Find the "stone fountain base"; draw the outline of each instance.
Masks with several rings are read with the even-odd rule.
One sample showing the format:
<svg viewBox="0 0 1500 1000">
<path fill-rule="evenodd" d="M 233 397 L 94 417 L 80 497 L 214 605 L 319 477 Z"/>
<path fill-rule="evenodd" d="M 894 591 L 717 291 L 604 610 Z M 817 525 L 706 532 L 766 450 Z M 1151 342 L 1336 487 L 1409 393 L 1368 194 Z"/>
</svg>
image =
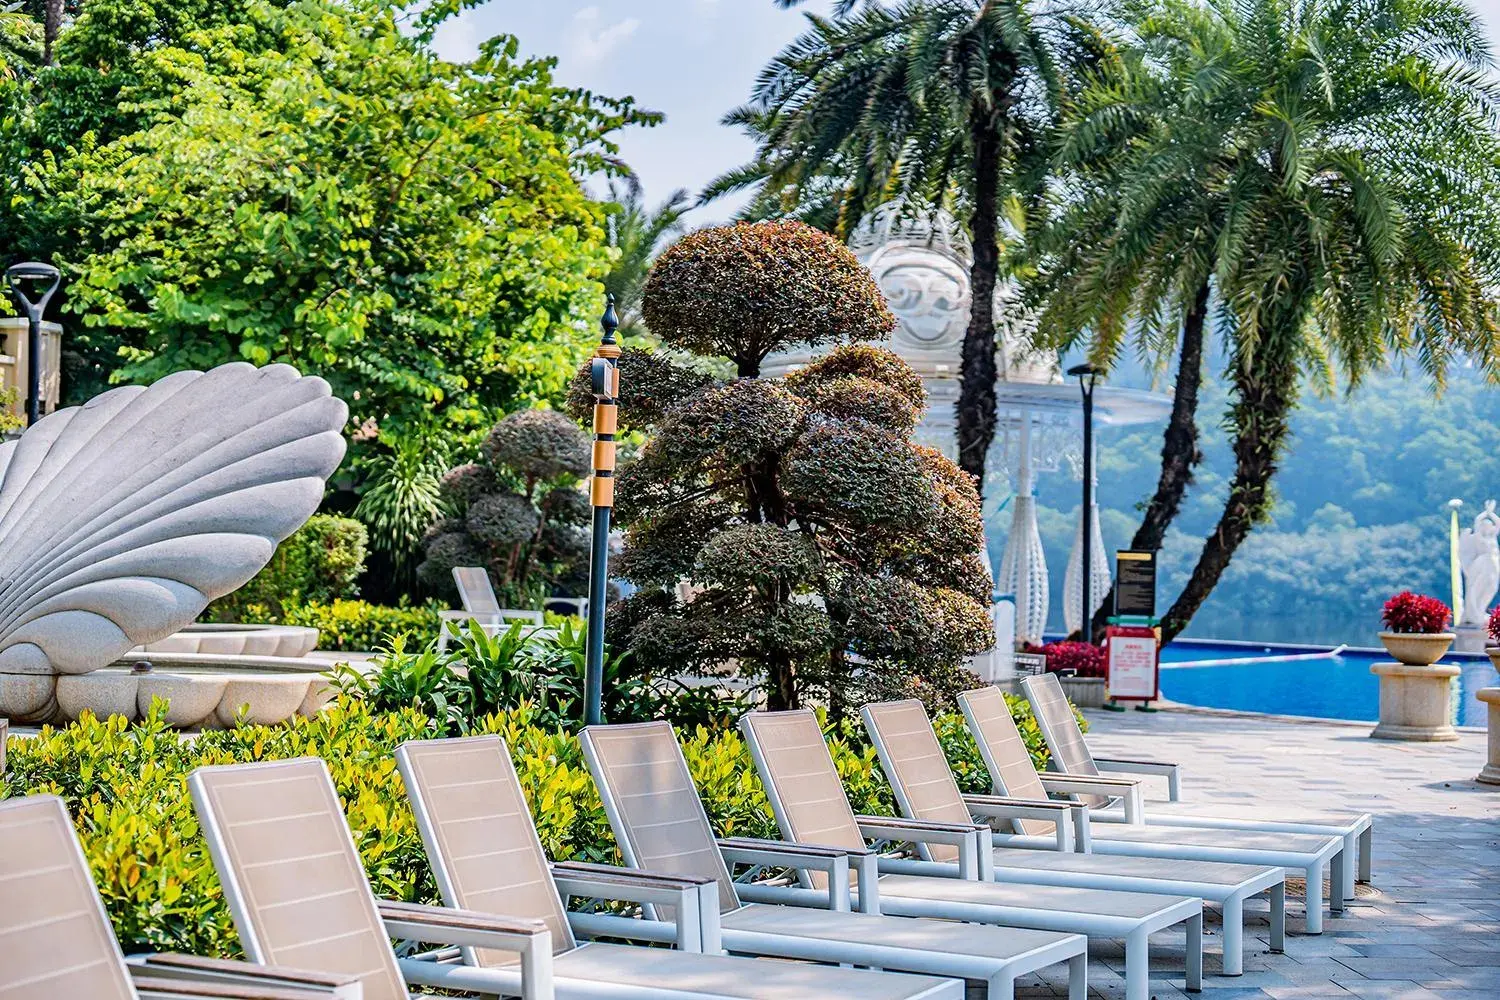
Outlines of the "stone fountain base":
<svg viewBox="0 0 1500 1000">
<path fill-rule="evenodd" d="M 1421 666 L 1390 662 L 1374 663 L 1369 670 L 1379 677 L 1379 722 L 1369 736 L 1379 739 L 1432 742 L 1455 741 L 1460 738 L 1453 725 L 1453 679 L 1461 675 L 1461 667 L 1447 664 Z"/>
</svg>

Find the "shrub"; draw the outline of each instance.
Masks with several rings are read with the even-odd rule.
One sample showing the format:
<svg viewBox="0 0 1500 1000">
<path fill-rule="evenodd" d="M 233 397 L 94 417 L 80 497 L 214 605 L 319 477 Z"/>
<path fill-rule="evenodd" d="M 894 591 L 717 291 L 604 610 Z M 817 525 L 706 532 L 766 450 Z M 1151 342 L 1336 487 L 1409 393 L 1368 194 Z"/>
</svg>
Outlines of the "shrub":
<svg viewBox="0 0 1500 1000">
<path fill-rule="evenodd" d="M 647 326 L 666 343 L 702 356 L 730 357 L 741 376 L 756 376 L 766 355 L 794 344 L 883 339 L 896 325 L 871 274 L 843 244 L 819 230 L 796 221 L 768 221 L 707 228 L 686 235 L 657 258 L 644 289 L 643 312 Z"/>
<path fill-rule="evenodd" d="M 1027 652 L 1039 653 L 1046 657 L 1046 670 L 1055 673 L 1070 669 L 1078 677 L 1105 677 L 1107 670 L 1107 656 L 1104 647 L 1087 642 L 1073 641 L 1060 641 L 1039 646 L 1032 644 L 1027 645 Z"/>
<path fill-rule="evenodd" d="M 408 644 L 420 648 L 434 641 L 439 631 L 439 608 L 434 605 L 406 606 L 382 606 L 358 600 L 338 600 L 326 604 L 316 603 L 286 606 L 280 619 L 286 624 L 317 628 L 320 633 L 318 649 L 341 651 L 367 651 L 387 648 L 396 636 L 406 636 Z"/>
<path fill-rule="evenodd" d="M 1440 600 L 1429 596 L 1415 594 L 1410 591 L 1404 591 L 1391 597 L 1383 606 L 1382 619 L 1389 631 L 1397 633 L 1434 634 L 1443 632 L 1451 617 L 1451 609 Z"/>
<path fill-rule="evenodd" d="M 126 951 L 182 951 L 212 956 L 239 957 L 240 947 L 187 792 L 186 777 L 198 766 L 313 756 L 327 760 L 377 896 L 435 904 L 438 896 L 392 755 L 397 745 L 431 735 L 431 721 L 412 709 L 380 714 L 357 700 L 343 698 L 319 716 L 273 727 L 248 726 L 187 736 L 166 728 L 160 704 L 136 726 L 119 717 L 101 721 L 89 716 L 62 729 L 44 728 L 37 737 L 10 739 L 7 772 L 0 780 L 0 798 L 50 792 L 66 798 L 112 923 Z M 595 788 L 573 736 L 538 727 L 529 709 L 486 718 L 476 731 L 501 734 L 509 744 L 545 850 L 555 859 L 619 863 L 618 853 Z M 778 838 L 777 830 L 745 744 L 733 729 L 700 727 L 678 733 L 691 771 L 718 834 Z M 860 727 L 847 723 L 830 734 L 830 745 L 856 812 L 891 814 L 892 795 Z M 938 717 L 938 733 L 965 791 L 989 791 L 989 779 L 959 715 Z M 1010 703 L 1038 767 L 1046 761 L 1041 742 L 1021 700 Z"/>
<path fill-rule="evenodd" d="M 303 603 L 324 603 L 351 596 L 356 592 L 355 581 L 363 571 L 368 548 L 367 528 L 357 520 L 329 515 L 314 515 L 299 529 L 281 543 L 265 568 L 240 589 L 214 602 L 205 613 L 205 618 L 214 621 L 273 621 L 280 617 L 277 609 L 283 605 Z"/>
</svg>

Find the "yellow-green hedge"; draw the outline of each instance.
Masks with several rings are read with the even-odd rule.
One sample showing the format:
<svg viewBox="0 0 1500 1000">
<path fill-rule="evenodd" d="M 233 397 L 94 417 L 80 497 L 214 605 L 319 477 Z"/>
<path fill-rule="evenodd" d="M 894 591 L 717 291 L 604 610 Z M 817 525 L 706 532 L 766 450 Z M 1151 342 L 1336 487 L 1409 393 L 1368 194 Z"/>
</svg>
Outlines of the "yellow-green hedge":
<svg viewBox="0 0 1500 1000">
<path fill-rule="evenodd" d="M 158 711 L 140 724 L 86 717 L 76 724 L 9 741 L 8 771 L 0 781 L 0 798 L 50 791 L 67 799 L 116 932 L 127 951 L 170 950 L 234 958 L 240 949 L 186 790 L 187 774 L 203 765 L 315 756 L 328 761 L 377 895 L 433 903 L 438 898 L 392 756 L 400 742 L 429 735 L 429 721 L 414 711 L 377 715 L 358 700 L 344 699 L 317 718 L 274 727 L 249 726 L 186 737 L 163 726 Z M 575 738 L 531 726 L 524 709 L 486 720 L 480 731 L 501 733 L 509 743 L 546 849 L 554 858 L 618 862 L 617 849 Z M 735 730 L 680 732 L 690 766 L 714 824 L 722 835 L 777 836 L 769 807 L 744 744 Z M 890 813 L 891 793 L 857 727 L 845 724 L 829 742 L 857 812 Z M 988 776 L 958 715 L 938 719 L 939 733 L 965 789 L 988 791 Z M 1013 706 L 1038 763 L 1045 751 L 1022 702 Z"/>
</svg>

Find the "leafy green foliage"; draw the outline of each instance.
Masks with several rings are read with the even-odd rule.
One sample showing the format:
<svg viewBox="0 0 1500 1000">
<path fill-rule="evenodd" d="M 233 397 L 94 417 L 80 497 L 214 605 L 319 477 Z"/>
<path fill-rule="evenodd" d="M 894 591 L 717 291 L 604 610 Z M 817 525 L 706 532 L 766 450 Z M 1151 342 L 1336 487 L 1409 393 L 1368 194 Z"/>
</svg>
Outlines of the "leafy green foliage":
<svg viewBox="0 0 1500 1000">
<path fill-rule="evenodd" d="M 513 607 L 535 607 L 556 588 L 580 592 L 585 585 L 591 508 L 577 484 L 590 468 L 589 439 L 574 421 L 560 412 L 536 409 L 513 412 L 494 426 L 482 445 L 483 463 L 471 463 L 449 470 L 440 483 L 440 508 L 429 519 L 422 563 L 417 568 L 418 578 L 430 592 L 445 595 L 454 593 L 453 568 L 479 566 L 488 569 L 500 600 Z"/>
<path fill-rule="evenodd" d="M 647 333 L 641 313 L 641 297 L 652 262 L 665 245 L 685 231 L 683 218 L 690 207 L 686 189 L 678 189 L 652 209 L 647 207 L 638 181 L 633 176 L 627 178 L 623 191 L 612 181 L 609 187 L 605 225 L 608 246 L 619 253 L 603 281 L 606 292 L 613 296 L 619 321 L 618 334 L 623 341 L 630 342 Z"/>
<path fill-rule="evenodd" d="M 440 479 L 446 462 L 446 452 L 439 442 L 428 436 L 413 434 L 387 441 L 390 447 L 366 458 L 363 463 L 365 476 L 364 491 L 353 513 L 368 526 L 373 547 L 387 556 L 396 577 L 409 582 L 413 577 L 426 531 L 442 510 Z"/>
<path fill-rule="evenodd" d="M 379 714 L 368 703 L 345 697 L 316 717 L 274 727 L 251 726 L 184 736 L 165 727 L 160 704 L 143 722 L 132 726 L 119 716 L 103 722 L 88 715 L 74 725 L 8 740 L 8 770 L 0 780 L 0 798 L 39 793 L 60 794 L 67 802 L 110 918 L 126 952 L 169 951 L 240 958 L 239 943 L 191 803 L 185 781 L 200 766 L 317 756 L 327 761 L 375 893 L 386 898 L 431 903 L 440 902 L 392 754 L 402 741 L 430 737 L 434 723 L 410 707 Z M 606 817 L 574 737 L 537 724 L 530 709 L 483 719 L 474 731 L 500 734 L 508 743 L 544 849 L 555 859 L 621 863 Z M 700 726 L 678 732 L 686 758 L 716 831 L 723 836 L 779 837 L 745 744 L 733 728 Z M 892 794 L 860 729 L 849 723 L 831 735 L 830 746 L 856 812 L 892 814 Z M 934 720 L 965 791 L 989 791 L 988 778 L 958 715 Z M 1022 701 L 1010 701 L 1037 766 L 1045 763 L 1045 749 Z"/>
<path fill-rule="evenodd" d="M 371 651 L 387 647 L 398 637 L 404 636 L 409 645 L 420 648 L 436 640 L 440 626 L 439 609 L 436 605 L 384 606 L 357 600 L 336 599 L 329 603 L 312 603 L 283 606 L 280 620 L 286 624 L 318 628 L 320 635 L 318 648 L 326 650 L 351 651 Z"/>
<path fill-rule="evenodd" d="M 288 605 L 324 604 L 351 596 L 355 591 L 355 582 L 363 571 L 367 548 L 367 534 L 364 525 L 352 519 L 328 515 L 314 515 L 308 522 L 280 544 L 267 566 L 239 590 L 213 603 L 205 613 L 205 618 L 212 621 L 275 621 L 285 619 L 281 609 Z M 271 618 L 256 618 L 256 613 L 269 613 Z"/>
</svg>

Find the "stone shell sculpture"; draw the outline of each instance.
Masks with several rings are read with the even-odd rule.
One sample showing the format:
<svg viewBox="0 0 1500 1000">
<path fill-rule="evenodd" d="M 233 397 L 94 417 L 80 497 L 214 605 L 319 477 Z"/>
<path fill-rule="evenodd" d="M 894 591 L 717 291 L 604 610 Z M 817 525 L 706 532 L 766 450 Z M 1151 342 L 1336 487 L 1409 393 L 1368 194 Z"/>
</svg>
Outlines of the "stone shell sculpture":
<svg viewBox="0 0 1500 1000">
<path fill-rule="evenodd" d="M 0 715 L 20 720 L 49 718 L 56 709 L 56 677 L 95 671 L 137 646 L 162 639 L 192 622 L 209 602 L 243 585 L 269 561 L 278 544 L 317 510 L 329 477 L 342 460 L 347 409 L 321 378 L 303 376 L 291 366 L 233 363 L 210 370 L 177 372 L 147 387 L 121 387 L 40 420 L 19 439 L 0 444 Z"/>
</svg>

